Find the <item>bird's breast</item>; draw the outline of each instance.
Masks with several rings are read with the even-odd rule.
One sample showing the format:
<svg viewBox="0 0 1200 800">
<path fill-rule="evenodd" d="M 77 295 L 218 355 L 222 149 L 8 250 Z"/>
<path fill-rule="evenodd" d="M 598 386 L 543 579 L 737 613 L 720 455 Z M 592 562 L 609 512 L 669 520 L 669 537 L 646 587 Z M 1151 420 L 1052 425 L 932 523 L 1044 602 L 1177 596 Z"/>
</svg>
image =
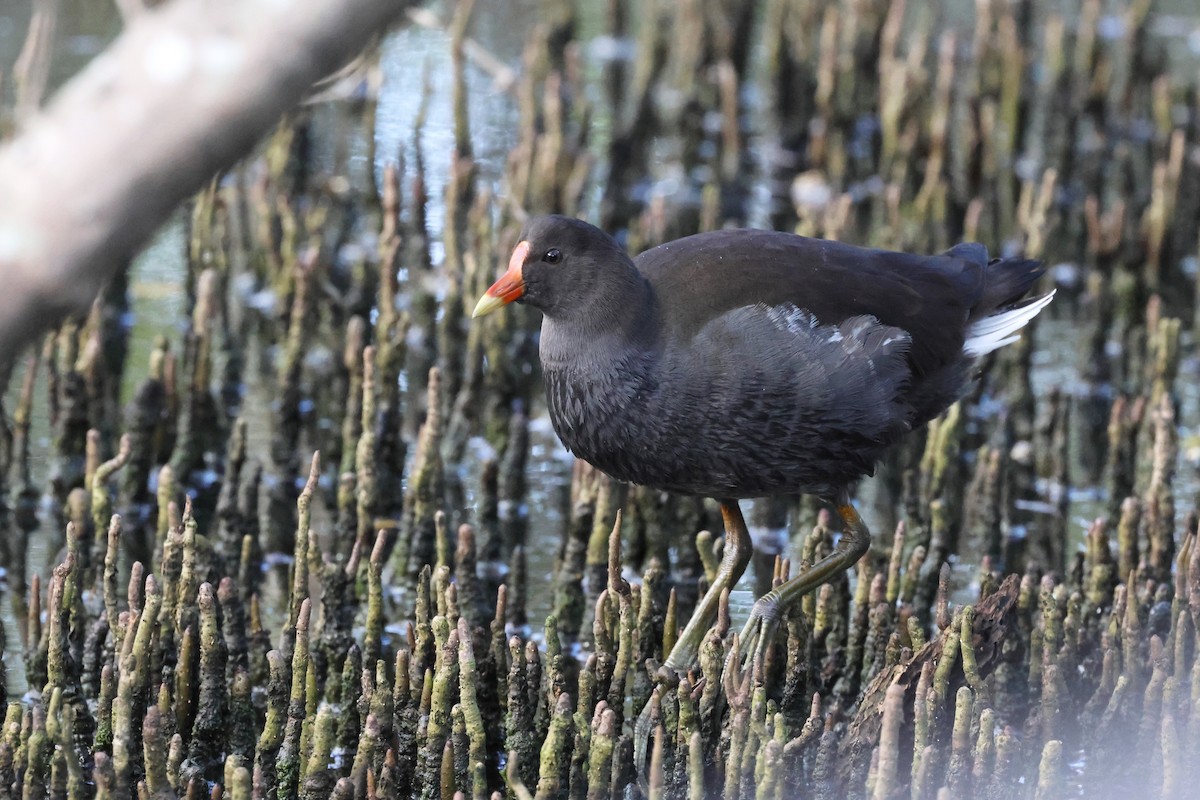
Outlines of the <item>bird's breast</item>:
<svg viewBox="0 0 1200 800">
<path fill-rule="evenodd" d="M 554 429 L 566 448 L 579 457 L 617 478 L 637 482 L 642 478 L 637 467 L 646 460 L 638 455 L 648 444 L 645 422 L 655 389 L 653 375 L 635 355 L 611 360 L 600 368 L 595 365 L 585 367 L 575 364 L 543 364 L 548 409 Z"/>
</svg>

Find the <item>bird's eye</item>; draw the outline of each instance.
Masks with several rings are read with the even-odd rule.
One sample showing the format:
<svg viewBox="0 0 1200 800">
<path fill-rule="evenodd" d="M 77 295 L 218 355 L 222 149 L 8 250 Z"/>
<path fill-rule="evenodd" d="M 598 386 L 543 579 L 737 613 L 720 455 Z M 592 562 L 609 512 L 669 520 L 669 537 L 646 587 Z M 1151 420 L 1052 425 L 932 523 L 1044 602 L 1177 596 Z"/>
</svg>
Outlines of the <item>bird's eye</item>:
<svg viewBox="0 0 1200 800">
<path fill-rule="evenodd" d="M 543 255 L 542 260 L 550 264 L 556 264 L 560 262 L 562 258 L 562 255 L 560 250 L 556 248 L 552 248 Z"/>
</svg>

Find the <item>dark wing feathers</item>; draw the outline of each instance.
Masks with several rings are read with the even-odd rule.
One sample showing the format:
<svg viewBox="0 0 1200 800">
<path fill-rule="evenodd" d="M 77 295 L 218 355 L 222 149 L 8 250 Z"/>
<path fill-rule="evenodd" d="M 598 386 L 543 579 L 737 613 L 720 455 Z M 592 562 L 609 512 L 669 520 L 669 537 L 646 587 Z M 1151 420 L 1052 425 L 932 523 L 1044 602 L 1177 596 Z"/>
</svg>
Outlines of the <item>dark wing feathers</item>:
<svg viewBox="0 0 1200 800">
<path fill-rule="evenodd" d="M 977 244 L 961 244 L 940 255 L 926 256 L 872 249 L 774 231 L 742 230 L 704 233 L 667 243 L 638 255 L 634 263 L 655 289 L 665 325 L 686 339 L 710 321 L 735 308 L 761 303 L 770 306 L 794 305 L 812 313 L 822 324 L 837 324 L 853 316 L 874 315 L 882 323 L 910 333 L 908 357 L 914 373 L 922 375 L 936 371 L 961 357 L 967 320 L 986 314 L 1022 296 L 1041 272 L 1036 262 L 1006 261 L 988 263 L 986 248 Z"/>
<path fill-rule="evenodd" d="M 843 465 L 823 464 L 813 472 L 834 473 L 846 469 L 845 480 L 871 470 L 881 450 L 909 429 L 913 412 L 904 395 L 912 374 L 906 357 L 912 341 L 907 333 L 867 315 L 854 316 L 834 325 L 822 325 L 813 315 L 790 304 L 770 306 L 762 303 L 736 308 L 710 321 L 690 342 L 691 355 L 706 365 L 701 371 L 693 365 L 685 370 L 690 376 L 703 375 L 713 402 L 707 406 L 707 419 L 693 424 L 705 427 L 704 441 L 718 441 L 736 450 L 729 453 L 730 470 L 747 459 L 735 452 L 738 447 L 752 450 L 761 469 L 765 460 L 780 462 L 772 474 L 787 475 L 792 486 L 811 485 L 809 476 L 789 472 L 814 467 L 813 460 L 823 457 L 845 461 Z M 717 451 L 707 457 L 719 462 L 725 454 Z M 755 480 L 752 475 L 738 477 L 744 484 Z M 764 490 L 783 491 L 784 487 L 758 487 Z"/>
</svg>

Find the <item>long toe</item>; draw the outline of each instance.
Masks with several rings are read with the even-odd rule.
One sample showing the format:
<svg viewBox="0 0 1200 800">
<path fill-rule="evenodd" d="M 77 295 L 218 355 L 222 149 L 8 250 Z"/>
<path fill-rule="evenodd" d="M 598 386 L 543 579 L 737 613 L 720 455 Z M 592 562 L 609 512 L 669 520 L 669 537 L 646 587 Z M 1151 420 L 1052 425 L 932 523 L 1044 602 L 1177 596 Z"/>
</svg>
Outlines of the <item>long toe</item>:
<svg viewBox="0 0 1200 800">
<path fill-rule="evenodd" d="M 725 659 L 723 681 L 726 686 L 738 686 L 746 676 L 750 676 L 756 683 L 764 680 L 763 671 L 767 662 L 768 648 L 774 640 L 779 627 L 779 614 L 768 607 L 768 613 L 756 615 L 752 612 L 751 616 L 736 639 L 736 647 L 731 647 Z"/>
</svg>

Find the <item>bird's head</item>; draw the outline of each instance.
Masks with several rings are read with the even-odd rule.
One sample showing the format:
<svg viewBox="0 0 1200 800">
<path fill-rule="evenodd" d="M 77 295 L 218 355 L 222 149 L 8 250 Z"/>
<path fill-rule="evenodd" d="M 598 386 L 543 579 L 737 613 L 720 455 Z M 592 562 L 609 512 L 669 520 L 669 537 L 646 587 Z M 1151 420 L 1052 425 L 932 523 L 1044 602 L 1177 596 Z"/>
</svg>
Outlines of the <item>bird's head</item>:
<svg viewBox="0 0 1200 800">
<path fill-rule="evenodd" d="M 621 291 L 631 276 L 636 277 L 636 271 L 623 249 L 605 232 L 581 220 L 563 216 L 543 216 L 530 219 L 524 227 L 504 273 L 481 297 L 471 316 L 480 317 L 514 301 L 526 303 L 540 310 L 549 317 L 572 316 L 588 316 L 614 303 L 622 302 Z"/>
</svg>

